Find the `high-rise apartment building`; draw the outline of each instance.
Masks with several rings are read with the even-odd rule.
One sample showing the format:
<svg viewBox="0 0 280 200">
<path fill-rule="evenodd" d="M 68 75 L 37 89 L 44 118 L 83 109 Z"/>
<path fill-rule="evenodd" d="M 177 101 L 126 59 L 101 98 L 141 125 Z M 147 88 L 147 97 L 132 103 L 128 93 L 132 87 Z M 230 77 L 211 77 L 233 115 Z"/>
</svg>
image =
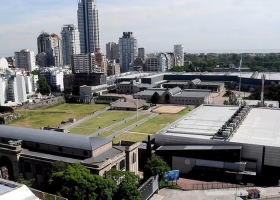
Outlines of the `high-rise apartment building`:
<svg viewBox="0 0 280 200">
<path fill-rule="evenodd" d="M 14 53 L 15 55 L 15 59 L 16 67 L 18 68 L 25 69 L 27 71 L 32 71 L 36 69 L 35 60 L 35 56 L 33 51 L 29 51 L 28 49 L 25 49 Z"/>
<path fill-rule="evenodd" d="M 154 71 L 159 72 L 163 72 L 167 71 L 167 63 L 166 56 L 163 54 L 152 54 L 148 55 L 145 61 L 144 70 L 144 71 L 148 71 L 150 72 Z"/>
<path fill-rule="evenodd" d="M 100 49 L 95 53 L 95 55 L 96 63 L 98 67 L 98 69 L 100 69 L 99 73 L 100 72 L 105 72 L 103 73 L 107 74 L 107 61 L 106 57 Z"/>
<path fill-rule="evenodd" d="M 80 54 L 72 55 L 72 59 L 71 63 L 72 69 L 73 74 L 85 73 L 89 74 L 92 73 L 101 72 L 101 70 L 97 63 L 96 58 L 94 53 L 90 53 L 88 54 Z"/>
<path fill-rule="evenodd" d="M 174 56 L 177 57 L 179 62 L 176 64 L 179 66 L 184 66 L 184 49 L 183 45 L 179 44 L 181 45 L 174 45 Z"/>
<path fill-rule="evenodd" d="M 138 55 L 137 41 L 136 37 L 135 39 L 132 32 L 123 32 L 123 36 L 120 38 L 119 39 L 119 43 L 120 61 L 121 73 L 122 73 L 134 70 L 133 69 L 134 63 L 134 61 Z"/>
<path fill-rule="evenodd" d="M 108 62 L 107 69 L 107 76 L 121 75 L 120 74 L 120 64 L 115 61 L 117 60 L 111 60 Z"/>
<path fill-rule="evenodd" d="M 44 32 L 42 33 L 41 33 L 37 39 L 38 53 L 38 54 L 42 53 L 46 53 L 46 58 L 45 56 L 46 61 L 41 61 L 41 63 L 46 63 L 47 67 L 52 66 L 61 66 L 62 64 L 62 47 L 61 40 L 59 36 L 55 34 L 49 34 Z M 39 67 L 43 67 L 45 66 L 41 66 Z"/>
<path fill-rule="evenodd" d="M 62 44 L 63 65 L 70 65 L 71 63 L 71 56 L 74 54 L 80 54 L 80 43 L 79 32 L 75 25 L 73 24 L 69 25 L 64 25 L 62 28 L 61 34 Z"/>
<path fill-rule="evenodd" d="M 78 8 L 77 12 L 78 20 L 78 28 L 80 35 L 80 37 L 81 53 L 85 54 L 86 53 L 93 53 L 97 50 L 95 49 L 100 49 L 99 25 L 99 19 L 97 6 L 95 0 L 78 0 Z"/>
<path fill-rule="evenodd" d="M 145 52 L 145 48 L 138 48 L 138 57 L 143 59 L 144 61 L 146 56 Z"/>
<path fill-rule="evenodd" d="M 119 59 L 119 45 L 114 42 L 110 42 L 106 44 L 106 56 L 108 60 L 112 60 Z"/>
</svg>

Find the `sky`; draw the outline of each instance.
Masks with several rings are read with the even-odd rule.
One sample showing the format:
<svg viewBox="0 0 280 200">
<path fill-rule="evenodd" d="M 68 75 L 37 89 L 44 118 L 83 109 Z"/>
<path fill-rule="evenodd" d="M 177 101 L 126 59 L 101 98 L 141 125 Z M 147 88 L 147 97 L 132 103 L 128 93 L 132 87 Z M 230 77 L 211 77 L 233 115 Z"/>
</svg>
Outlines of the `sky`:
<svg viewBox="0 0 280 200">
<path fill-rule="evenodd" d="M 108 42 L 118 42 L 118 38 L 121 37 L 123 32 L 133 32 L 134 36 L 138 39 L 138 47 L 144 47 L 148 53 L 172 51 L 175 44 L 183 44 L 186 52 L 192 53 L 205 52 L 215 52 L 219 53 L 226 52 L 280 52 L 280 16 L 279 12 L 280 0 L 97 0 L 99 12 L 100 32 L 101 45 L 103 52 L 106 52 L 105 45 Z M 0 13 L 0 57 L 9 56 L 13 56 L 14 52 L 26 48 L 32 50 L 37 54 L 37 47 L 36 40 L 39 34 L 43 31 L 60 35 L 61 29 L 64 24 L 77 24 L 77 0 L 1 0 Z"/>
</svg>

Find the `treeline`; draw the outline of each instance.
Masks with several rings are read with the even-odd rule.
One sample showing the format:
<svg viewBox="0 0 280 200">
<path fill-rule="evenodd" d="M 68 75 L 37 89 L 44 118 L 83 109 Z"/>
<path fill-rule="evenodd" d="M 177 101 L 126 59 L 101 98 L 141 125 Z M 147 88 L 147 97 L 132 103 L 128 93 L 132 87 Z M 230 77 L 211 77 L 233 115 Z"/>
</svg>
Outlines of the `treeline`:
<svg viewBox="0 0 280 200">
<path fill-rule="evenodd" d="M 218 64 L 220 68 L 227 68 L 231 63 L 237 67 L 238 67 L 240 62 L 241 56 L 240 54 L 219 54 L 215 55 L 211 54 L 201 54 L 197 55 L 193 54 L 186 54 L 185 57 L 185 61 L 187 61 L 187 66 L 179 66 L 175 67 L 170 71 L 181 72 L 185 71 L 188 72 L 196 72 L 194 71 L 202 72 L 206 71 L 213 72 L 215 68 Z M 253 71 L 280 72 L 280 54 L 274 53 L 268 54 L 254 54 L 256 55 L 246 54 L 242 55 L 242 67 L 249 68 Z"/>
</svg>

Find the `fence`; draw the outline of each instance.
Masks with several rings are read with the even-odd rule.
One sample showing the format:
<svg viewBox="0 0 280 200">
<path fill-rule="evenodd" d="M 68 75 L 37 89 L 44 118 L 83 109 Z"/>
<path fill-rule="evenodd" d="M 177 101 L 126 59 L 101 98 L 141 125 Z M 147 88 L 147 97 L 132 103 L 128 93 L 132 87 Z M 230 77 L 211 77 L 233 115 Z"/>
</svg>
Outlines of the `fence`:
<svg viewBox="0 0 280 200">
<path fill-rule="evenodd" d="M 50 194 L 40 191 L 36 190 L 32 188 L 29 188 L 35 196 L 39 198 L 39 199 L 46 200 L 68 200 L 65 198 L 54 195 Z"/>
<path fill-rule="evenodd" d="M 146 200 L 150 198 L 159 188 L 158 174 L 157 176 L 153 176 L 146 181 L 139 189 L 141 193 L 141 200 Z"/>
<path fill-rule="evenodd" d="M 228 183 L 208 183 L 194 184 L 190 184 L 178 183 L 178 184 L 182 189 L 187 190 L 203 190 L 218 189 L 222 189 L 239 188 L 249 188 L 247 189 L 254 187 L 254 184 L 241 185 Z"/>
</svg>

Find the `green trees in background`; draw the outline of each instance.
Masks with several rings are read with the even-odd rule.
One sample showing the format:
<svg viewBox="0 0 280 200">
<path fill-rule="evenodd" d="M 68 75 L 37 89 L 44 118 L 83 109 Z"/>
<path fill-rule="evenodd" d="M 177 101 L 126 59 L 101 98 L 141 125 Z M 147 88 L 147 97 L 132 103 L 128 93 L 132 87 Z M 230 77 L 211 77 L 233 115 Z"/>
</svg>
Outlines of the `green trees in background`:
<svg viewBox="0 0 280 200">
<path fill-rule="evenodd" d="M 267 100 L 278 101 L 280 105 L 280 85 L 278 85 L 274 84 L 276 85 L 267 86 L 265 87 L 264 94 L 264 100 Z M 261 96 L 261 92 L 262 91 L 258 90 L 254 92 L 249 96 L 249 99 L 254 100 L 260 100 Z"/>
<path fill-rule="evenodd" d="M 241 56 L 241 55 L 236 54 L 221 54 L 217 55 L 201 54 L 200 55 L 190 54 L 185 55 L 185 60 L 190 62 L 187 66 L 178 66 L 171 69 L 171 71 L 178 72 L 184 72 L 182 71 L 190 72 L 199 71 L 203 72 L 205 71 L 212 72 L 217 65 L 221 68 L 227 68 L 230 64 L 234 64 L 238 68 Z M 242 67 L 247 67 L 251 69 L 251 71 L 261 71 L 280 72 L 280 56 L 274 52 L 269 54 L 255 55 L 243 55 Z"/>
<path fill-rule="evenodd" d="M 38 80 L 39 78 L 38 82 L 39 88 L 37 92 L 39 92 L 43 95 L 46 95 L 51 93 L 51 88 L 46 79 L 43 75 L 42 76 L 39 70 L 35 70 L 31 72 L 34 75 L 38 75 Z"/>
</svg>

